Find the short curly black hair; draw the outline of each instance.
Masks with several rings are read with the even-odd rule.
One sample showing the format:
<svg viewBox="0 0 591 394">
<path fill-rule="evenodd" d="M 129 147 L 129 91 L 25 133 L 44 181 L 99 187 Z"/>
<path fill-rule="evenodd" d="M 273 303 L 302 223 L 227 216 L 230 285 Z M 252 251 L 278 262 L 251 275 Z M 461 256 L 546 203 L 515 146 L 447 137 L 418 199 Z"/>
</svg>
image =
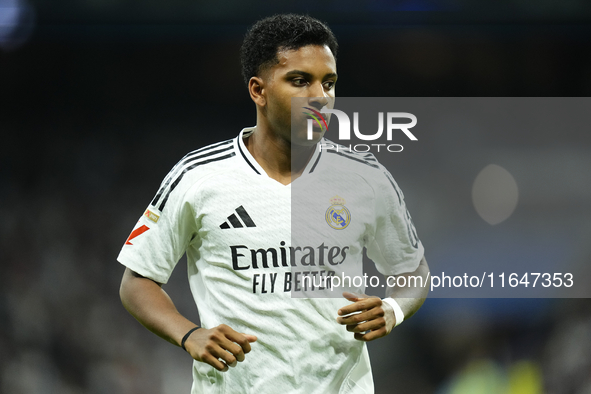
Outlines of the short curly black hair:
<svg viewBox="0 0 591 394">
<path fill-rule="evenodd" d="M 246 33 L 241 49 L 241 55 L 242 73 L 244 80 L 247 85 L 251 77 L 260 75 L 263 70 L 278 63 L 277 53 L 281 50 L 296 50 L 304 46 L 313 45 L 328 46 L 336 60 L 338 45 L 337 41 L 333 33 L 327 25 L 320 21 L 307 15 L 289 14 L 279 14 L 259 20 Z"/>
</svg>

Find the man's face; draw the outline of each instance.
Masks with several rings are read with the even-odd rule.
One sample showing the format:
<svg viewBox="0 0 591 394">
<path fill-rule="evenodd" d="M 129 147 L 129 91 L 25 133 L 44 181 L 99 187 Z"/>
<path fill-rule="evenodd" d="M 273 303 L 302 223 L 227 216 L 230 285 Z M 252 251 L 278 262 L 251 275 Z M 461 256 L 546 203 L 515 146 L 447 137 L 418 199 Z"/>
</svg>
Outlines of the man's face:
<svg viewBox="0 0 591 394">
<path fill-rule="evenodd" d="M 331 109 L 334 105 L 335 85 L 337 79 L 336 68 L 336 62 L 329 48 L 325 46 L 309 45 L 296 50 L 278 51 L 279 64 L 273 66 L 263 74 L 265 79 L 267 104 L 265 109 L 267 120 L 272 130 L 279 136 L 295 145 L 312 146 L 326 133 L 326 128 L 321 121 L 322 127 L 318 126 L 317 122 L 313 120 L 313 140 L 307 140 L 307 120 L 312 118 L 303 112 L 315 114 L 312 110 L 303 108 L 307 107 L 319 112 L 324 105 Z M 301 100 L 296 100 L 297 104 L 292 117 L 292 97 L 301 97 Z M 328 123 L 328 116 L 323 115 Z"/>
</svg>

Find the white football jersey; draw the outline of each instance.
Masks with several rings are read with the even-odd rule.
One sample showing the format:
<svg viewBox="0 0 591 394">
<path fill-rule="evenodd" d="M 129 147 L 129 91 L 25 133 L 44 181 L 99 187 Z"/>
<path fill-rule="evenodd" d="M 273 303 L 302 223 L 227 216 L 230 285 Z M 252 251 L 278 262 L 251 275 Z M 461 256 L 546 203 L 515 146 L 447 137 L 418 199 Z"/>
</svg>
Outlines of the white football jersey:
<svg viewBox="0 0 591 394">
<path fill-rule="evenodd" d="M 323 149 L 319 143 L 302 176 L 286 186 L 269 177 L 244 146 L 243 139 L 255 131 L 247 127 L 237 138 L 211 145 L 187 154 L 169 173 L 120 252 L 118 261 L 141 275 L 161 283 L 166 283 L 179 259 L 187 254 L 190 287 L 199 311 L 202 326 L 208 329 L 224 323 L 238 332 L 248 333 L 258 337 L 245 361 L 223 373 L 204 363 L 193 361 L 193 393 L 373 393 L 373 382 L 366 346 L 336 321 L 338 308 L 351 303 L 343 298 L 296 298 L 304 293 L 303 277 L 319 270 L 354 272 L 341 267 L 361 267 L 363 247 L 383 275 L 393 275 L 416 270 L 423 255 L 423 247 L 417 236 L 407 211 L 402 193 L 388 172 L 370 155 Z"/>
</svg>

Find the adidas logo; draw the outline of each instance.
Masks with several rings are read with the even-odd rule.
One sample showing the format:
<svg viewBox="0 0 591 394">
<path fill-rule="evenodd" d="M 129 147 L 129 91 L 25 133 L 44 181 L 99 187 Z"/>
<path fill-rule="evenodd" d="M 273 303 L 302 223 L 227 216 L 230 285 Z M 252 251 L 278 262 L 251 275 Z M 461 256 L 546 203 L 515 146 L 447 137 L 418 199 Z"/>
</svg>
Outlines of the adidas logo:
<svg viewBox="0 0 591 394">
<path fill-rule="evenodd" d="M 234 213 L 227 217 L 228 221 L 222 223 L 219 227 L 222 229 L 237 228 L 241 228 L 245 226 L 248 227 L 257 227 L 249 215 L 246 211 L 243 206 L 240 206 L 234 210 L 236 213 Z M 237 212 L 240 219 L 236 215 Z"/>
</svg>

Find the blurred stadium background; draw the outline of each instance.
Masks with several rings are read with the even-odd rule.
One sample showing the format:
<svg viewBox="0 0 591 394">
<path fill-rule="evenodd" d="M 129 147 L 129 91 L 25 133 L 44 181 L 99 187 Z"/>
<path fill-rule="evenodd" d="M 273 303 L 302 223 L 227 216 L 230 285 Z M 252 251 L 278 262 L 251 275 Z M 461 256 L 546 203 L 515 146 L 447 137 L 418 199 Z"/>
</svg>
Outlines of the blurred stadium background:
<svg viewBox="0 0 591 394">
<path fill-rule="evenodd" d="M 242 2 L 99 0 L 0 0 L 0 128 L 3 144 L 0 161 L 0 393 L 11 394 L 188 393 L 191 381 L 189 356 L 143 329 L 121 306 L 117 292 L 123 269 L 114 258 L 167 172 L 184 153 L 208 143 L 232 137 L 242 128 L 255 123 L 254 108 L 241 81 L 238 52 L 243 32 L 255 19 L 279 12 L 306 12 L 328 22 L 340 40 L 338 96 L 588 96 L 591 92 L 591 4 L 586 1 L 483 0 L 476 5 L 465 0 L 352 1 Z M 428 151 L 426 155 L 401 158 L 401 172 L 395 175 L 404 192 L 431 265 L 452 260 L 465 262 L 498 253 L 535 262 L 548 256 L 587 268 L 591 262 L 591 138 L 589 131 L 512 134 L 502 128 L 450 135 L 456 150 Z M 591 303 L 589 299 L 430 299 L 420 312 L 386 339 L 370 344 L 377 393 L 510 394 L 591 394 Z M 471 186 L 482 167 L 470 167 L 464 159 L 466 139 L 477 145 L 503 148 L 515 160 L 504 165 L 514 176 L 522 196 L 512 217 L 492 227 L 479 217 L 471 202 Z M 182 312 L 196 320 L 197 313 L 185 279 L 186 271 L 181 261 L 166 289 Z M 528 175 L 532 168 L 542 172 L 532 178 Z"/>
</svg>

